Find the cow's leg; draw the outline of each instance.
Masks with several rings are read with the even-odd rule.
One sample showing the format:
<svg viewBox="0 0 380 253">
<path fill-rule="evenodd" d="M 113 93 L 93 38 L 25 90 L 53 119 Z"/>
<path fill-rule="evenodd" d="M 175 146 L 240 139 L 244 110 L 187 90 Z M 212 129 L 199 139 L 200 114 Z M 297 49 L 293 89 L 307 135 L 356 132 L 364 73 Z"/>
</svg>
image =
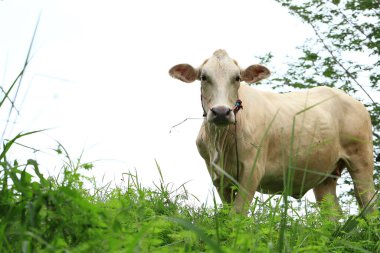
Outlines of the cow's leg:
<svg viewBox="0 0 380 253">
<path fill-rule="evenodd" d="M 222 201 L 226 203 L 231 204 L 234 202 L 236 195 L 236 190 L 230 187 L 226 187 L 223 189 L 218 189 L 219 194 L 222 199 Z"/>
<path fill-rule="evenodd" d="M 358 144 L 350 148 L 351 153 L 348 159 L 348 164 L 347 168 L 350 174 L 353 181 L 355 194 L 357 200 L 360 208 L 364 207 L 368 204 L 375 194 L 373 176 L 373 155 L 372 150 L 370 145 L 363 143 L 356 143 Z"/>
<path fill-rule="evenodd" d="M 236 213 L 245 214 L 249 213 L 248 212 L 249 207 L 253 199 L 255 192 L 256 191 L 248 191 L 244 192 L 241 190 L 238 191 L 234 204 L 234 209 Z"/>
<path fill-rule="evenodd" d="M 232 185 L 230 181 L 223 176 L 220 177 L 218 176 L 214 178 L 213 183 L 213 184 L 217 190 L 218 194 L 221 199 L 223 203 L 232 204 L 235 198 L 236 192 L 237 191 L 230 187 Z"/>
<path fill-rule="evenodd" d="M 336 192 L 337 180 L 337 178 L 333 177 L 328 177 L 321 183 L 315 187 L 313 189 L 316 200 L 319 205 L 321 205 L 322 201 L 327 199 L 329 196 L 332 197 L 333 203 L 333 208 L 339 213 L 341 213 L 341 209 L 339 203 Z"/>
<path fill-rule="evenodd" d="M 240 186 L 237 192 L 236 197 L 234 203 L 234 208 L 237 213 L 246 214 L 247 214 L 248 210 L 258 186 L 262 176 L 262 174 L 258 168 L 252 168 L 252 164 L 248 166 L 244 166 L 242 169 L 242 173 L 240 181 Z M 244 169 L 248 167 L 248 170 Z"/>
</svg>

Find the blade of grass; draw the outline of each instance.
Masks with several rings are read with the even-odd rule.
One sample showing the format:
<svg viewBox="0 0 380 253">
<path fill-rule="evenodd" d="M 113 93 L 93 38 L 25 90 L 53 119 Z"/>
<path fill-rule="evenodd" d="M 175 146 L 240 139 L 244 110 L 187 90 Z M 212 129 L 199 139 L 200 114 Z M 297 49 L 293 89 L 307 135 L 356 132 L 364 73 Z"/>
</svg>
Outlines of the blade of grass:
<svg viewBox="0 0 380 253">
<path fill-rule="evenodd" d="M 0 109 L 7 98 L 11 103 L 12 105 L 12 107 L 14 107 L 14 103 L 13 102 L 10 98 L 9 95 L 12 90 L 17 82 L 21 77 L 23 74 L 25 69 L 22 69 L 16 78 L 13 82 L 9 89 L 5 92 L 6 91 L 2 89 L 3 93 L 4 91 L 4 96 L 2 100 L 0 102 Z"/>
<path fill-rule="evenodd" d="M 163 175 L 160 167 L 156 159 L 155 160 L 156 167 L 159 173 L 161 182 L 164 182 Z"/>
<path fill-rule="evenodd" d="M 220 237 L 219 222 L 219 218 L 217 214 L 217 212 L 218 210 L 215 196 L 215 192 L 213 190 L 212 192 L 213 197 L 214 211 L 215 227 L 217 239 L 218 245 L 220 242 Z"/>
<path fill-rule="evenodd" d="M 19 80 L 13 100 L 11 101 L 12 105 L 9 111 L 8 116 L 8 123 L 10 119 L 14 108 L 15 108 L 15 104 L 22 82 L 25 71 L 28 64 L 30 60 L 30 56 L 31 52 L 35 39 L 40 21 L 41 13 L 40 13 L 37 20 L 33 34 L 29 47 L 25 61 L 22 70 L 9 91 L 10 92 L 11 89 L 13 89 L 15 83 Z M 3 130 L 1 140 L 5 140 L 4 139 L 8 126 L 8 124 L 6 124 Z M 9 93 L 7 95 L 6 93 L 6 97 L 9 97 Z"/>
<path fill-rule="evenodd" d="M 1 160 L 5 157 L 7 152 L 8 152 L 11 147 L 16 141 L 17 140 L 25 136 L 41 132 L 46 130 L 36 130 L 38 131 L 33 131 L 25 133 L 21 133 L 19 134 L 15 137 L 5 144 L 3 144 L 3 150 L 0 155 L 0 160 Z"/>
</svg>

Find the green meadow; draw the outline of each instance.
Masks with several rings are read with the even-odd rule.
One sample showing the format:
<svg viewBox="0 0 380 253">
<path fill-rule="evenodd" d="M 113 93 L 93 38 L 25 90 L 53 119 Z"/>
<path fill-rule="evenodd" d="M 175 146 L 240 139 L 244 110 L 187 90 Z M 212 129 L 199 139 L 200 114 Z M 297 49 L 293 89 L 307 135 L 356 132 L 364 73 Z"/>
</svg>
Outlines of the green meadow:
<svg viewBox="0 0 380 253">
<path fill-rule="evenodd" d="M 365 209 L 354 216 L 343 214 L 337 222 L 331 219 L 330 201 L 326 200 L 320 208 L 306 201 L 299 203 L 280 197 L 271 196 L 264 201 L 259 198 L 254 199 L 248 216 L 235 214 L 229 206 L 220 206 L 214 197 L 214 205 L 208 206 L 202 203 L 194 204 L 194 198 L 186 189 L 186 184 L 174 189 L 173 183 L 166 183 L 158 165 L 159 176 L 153 188 L 143 188 L 136 173 L 127 173 L 123 175 L 122 183 L 112 188 L 107 184 L 101 187 L 97 186 L 93 178 L 84 176 L 88 170 L 93 169 L 93 164 L 83 162 L 79 159 L 71 159 L 68 152 L 60 145 L 56 154 L 64 159 L 59 175 L 47 177 L 40 172 L 38 161 L 30 159 L 25 162 L 14 160 L 8 160 L 7 156 L 12 153 L 12 146 L 36 132 L 18 134 L 14 139 L 5 141 L 0 153 L 0 252 L 197 252 L 380 252 L 380 223 L 377 214 L 364 215 Z"/>
</svg>

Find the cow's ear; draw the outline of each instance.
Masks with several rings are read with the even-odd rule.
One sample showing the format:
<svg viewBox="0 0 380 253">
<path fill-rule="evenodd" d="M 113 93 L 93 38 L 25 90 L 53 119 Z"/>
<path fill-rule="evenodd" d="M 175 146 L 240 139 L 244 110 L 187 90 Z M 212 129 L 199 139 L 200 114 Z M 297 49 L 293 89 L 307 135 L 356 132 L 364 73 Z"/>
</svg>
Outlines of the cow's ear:
<svg viewBox="0 0 380 253">
<path fill-rule="evenodd" d="M 242 71 L 241 75 L 242 81 L 244 81 L 250 84 L 253 83 L 255 83 L 270 76 L 271 73 L 270 73 L 269 69 L 261 65 L 251 65 L 246 69 Z"/>
<path fill-rule="evenodd" d="M 180 80 L 187 83 L 190 83 L 198 79 L 199 77 L 199 71 L 188 64 L 180 64 L 176 65 L 169 70 L 169 73 L 172 77 Z"/>
</svg>

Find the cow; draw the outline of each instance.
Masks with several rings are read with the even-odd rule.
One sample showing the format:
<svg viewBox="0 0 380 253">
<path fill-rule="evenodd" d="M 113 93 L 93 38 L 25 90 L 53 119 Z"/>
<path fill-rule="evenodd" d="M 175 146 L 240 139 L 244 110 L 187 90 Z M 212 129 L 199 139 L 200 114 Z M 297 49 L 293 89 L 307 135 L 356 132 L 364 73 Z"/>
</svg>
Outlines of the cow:
<svg viewBox="0 0 380 253">
<path fill-rule="evenodd" d="M 361 103 L 340 90 L 322 86 L 304 90 L 280 94 L 255 88 L 249 85 L 258 82 L 270 76 L 270 71 L 264 66 L 256 64 L 243 69 L 223 50 L 218 50 L 197 69 L 188 64 L 177 64 L 168 71 L 171 76 L 184 82 L 189 83 L 199 80 L 201 84 L 201 104 L 204 111 L 204 119 L 196 141 L 197 148 L 205 162 L 213 183 L 224 203 L 233 204 L 235 212 L 246 214 L 256 191 L 271 194 L 278 194 L 287 189 L 287 194 L 297 199 L 301 198 L 308 190 L 313 189 L 316 200 L 319 204 L 328 195 L 332 195 L 335 208 L 341 211 L 336 193 L 337 181 L 343 169 L 347 169 L 353 181 L 356 198 L 360 207 L 365 207 L 374 196 L 372 127 L 369 113 Z"/>
</svg>

